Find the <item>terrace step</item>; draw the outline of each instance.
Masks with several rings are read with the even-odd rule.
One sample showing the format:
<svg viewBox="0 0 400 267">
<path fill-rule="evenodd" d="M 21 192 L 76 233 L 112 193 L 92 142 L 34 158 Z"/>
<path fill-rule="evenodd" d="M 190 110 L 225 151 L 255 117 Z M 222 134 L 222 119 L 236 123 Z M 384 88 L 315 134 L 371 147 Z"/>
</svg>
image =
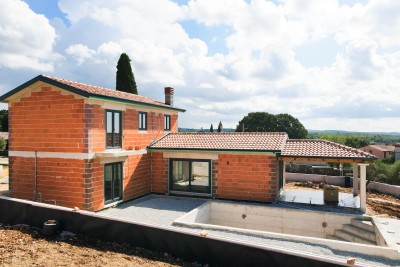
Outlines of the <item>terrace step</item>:
<svg viewBox="0 0 400 267">
<path fill-rule="evenodd" d="M 357 219 L 353 218 L 351 221 L 351 224 L 359 228 L 361 228 L 367 231 L 369 231 L 373 233 L 375 232 L 375 228 L 372 222 L 373 221 L 367 220 Z"/>
<path fill-rule="evenodd" d="M 371 241 L 367 239 L 363 238 L 343 230 L 335 230 L 335 236 L 343 239 L 347 241 L 352 242 L 371 245 L 376 245 L 376 242 Z"/>
<path fill-rule="evenodd" d="M 370 241 L 376 243 L 376 237 L 375 233 L 358 227 L 351 224 L 345 224 L 344 226 L 343 224 L 342 230 L 352 234 L 356 236 Z"/>
</svg>

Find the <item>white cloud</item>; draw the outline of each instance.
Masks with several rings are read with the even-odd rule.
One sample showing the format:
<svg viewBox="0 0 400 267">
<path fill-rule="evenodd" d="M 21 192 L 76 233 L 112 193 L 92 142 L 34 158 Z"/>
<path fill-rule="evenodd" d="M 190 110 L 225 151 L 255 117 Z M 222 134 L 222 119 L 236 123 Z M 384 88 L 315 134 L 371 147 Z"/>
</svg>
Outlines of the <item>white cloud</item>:
<svg viewBox="0 0 400 267">
<path fill-rule="evenodd" d="M 53 19 L 57 34 L 47 19 L 30 11 L 26 5 L 17 1 L 7 1 L 5 6 L 16 6 L 25 19 L 14 23 L 11 15 L 0 16 L 0 36 L 0 47 L 8 48 L 0 50 L 0 66 L 15 68 L 28 65 L 32 68 L 50 70 L 55 66 L 55 75 L 101 86 L 114 87 L 116 66 L 120 53 L 125 52 L 130 56 L 133 69 L 140 93 L 162 99 L 162 87 L 175 86 L 175 103 L 188 110 L 181 117 L 180 125 L 184 127 L 201 127 L 208 128 L 210 123 L 222 121 L 225 127 L 234 127 L 243 116 L 252 111 L 266 111 L 272 113 L 289 113 L 301 119 L 309 129 L 323 129 L 332 125 L 339 129 L 370 129 L 372 124 L 386 130 L 397 128 L 390 120 L 397 121 L 400 111 L 397 103 L 400 98 L 400 53 L 396 47 L 400 49 L 400 4 L 395 1 L 370 0 L 367 4 L 342 5 L 336 0 L 284 0 L 280 1 L 246 0 L 190 0 L 187 5 L 180 5 L 168 0 L 133 1 L 129 0 L 59 0 L 59 6 L 71 23 L 67 26 Z M 337 48 L 330 57 L 335 62 L 317 67 L 309 67 L 296 60 L 296 48 L 314 44 L 326 45 L 327 41 Z M 209 55 L 208 45 L 216 41 L 225 44 L 224 54 Z M 225 36 L 207 36 L 208 31 L 220 27 L 226 29 Z M 188 20 L 195 25 L 199 32 L 194 33 L 190 26 L 184 25 Z M 62 55 L 64 60 L 54 59 L 54 50 Z M 13 49 L 22 44 L 22 48 L 13 53 Z M 11 43 L 6 42 L 6 38 L 11 38 Z M 307 60 L 307 56 L 303 56 L 302 61 Z"/>
<path fill-rule="evenodd" d="M 20 68 L 31 69 L 42 71 L 53 71 L 53 61 L 59 57 L 54 53 L 52 49 L 56 36 L 54 28 L 50 25 L 48 20 L 45 16 L 34 13 L 25 2 L 14 0 L 4 0 L 0 2 L 0 66 L 16 69 Z"/>
</svg>

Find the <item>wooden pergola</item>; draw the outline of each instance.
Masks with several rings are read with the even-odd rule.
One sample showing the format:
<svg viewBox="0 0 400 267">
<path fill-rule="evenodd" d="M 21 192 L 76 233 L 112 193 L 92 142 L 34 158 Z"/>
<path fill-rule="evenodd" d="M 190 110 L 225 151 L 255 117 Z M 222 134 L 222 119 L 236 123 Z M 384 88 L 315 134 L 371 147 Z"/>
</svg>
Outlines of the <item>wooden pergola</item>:
<svg viewBox="0 0 400 267">
<path fill-rule="evenodd" d="M 311 140 L 306 139 L 302 140 L 287 140 L 283 152 L 278 156 L 278 160 L 285 162 L 301 161 L 306 162 L 347 163 L 351 163 L 353 166 L 353 195 L 355 196 L 360 195 L 360 208 L 362 212 L 366 212 L 366 169 L 370 162 L 377 159 L 376 157 L 368 153 L 349 147 L 328 141 L 320 140 Z M 285 164 L 283 164 L 283 181 L 285 182 L 286 171 L 285 170 Z"/>
</svg>

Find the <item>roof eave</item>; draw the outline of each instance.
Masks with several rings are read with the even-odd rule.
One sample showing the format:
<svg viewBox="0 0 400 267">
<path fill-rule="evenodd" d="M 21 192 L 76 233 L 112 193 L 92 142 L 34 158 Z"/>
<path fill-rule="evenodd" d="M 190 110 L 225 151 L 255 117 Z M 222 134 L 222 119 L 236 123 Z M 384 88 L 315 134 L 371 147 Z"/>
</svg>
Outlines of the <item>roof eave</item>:
<svg viewBox="0 0 400 267">
<path fill-rule="evenodd" d="M 332 157 L 316 156 L 308 156 L 290 155 L 279 155 L 279 158 L 300 158 L 298 159 L 307 158 L 323 159 L 330 160 L 328 159 L 338 160 L 352 160 L 369 161 L 373 161 L 379 159 L 376 157 L 371 158 L 373 157 L 368 158 L 364 157 L 338 157 L 330 156 Z"/>
<path fill-rule="evenodd" d="M 235 149 L 214 149 L 194 148 L 181 148 L 161 147 L 163 148 L 157 147 L 158 148 L 150 147 L 150 145 L 147 149 L 151 151 L 151 150 L 158 151 L 174 150 L 175 151 L 193 151 L 200 152 L 198 151 L 215 152 L 252 152 L 271 153 L 279 153 L 282 151 L 280 150 L 263 150 Z"/>
<path fill-rule="evenodd" d="M 71 86 L 67 85 L 51 79 L 42 75 L 39 75 L 34 78 L 24 83 L 0 97 L 0 101 L 3 101 L 22 90 L 31 85 L 39 81 L 45 82 L 47 83 L 61 88 L 84 97 L 89 97 L 89 93 L 83 91 L 75 88 Z"/>
<path fill-rule="evenodd" d="M 89 98 L 103 100 L 109 100 L 109 101 L 122 103 L 139 105 L 144 106 L 154 107 L 162 109 L 172 110 L 180 112 L 184 112 L 187 110 L 183 109 L 174 107 L 171 106 L 171 107 L 160 105 L 152 104 L 138 101 L 123 99 L 115 97 L 106 96 L 97 94 L 92 94 L 92 92 L 89 96 Z"/>
</svg>

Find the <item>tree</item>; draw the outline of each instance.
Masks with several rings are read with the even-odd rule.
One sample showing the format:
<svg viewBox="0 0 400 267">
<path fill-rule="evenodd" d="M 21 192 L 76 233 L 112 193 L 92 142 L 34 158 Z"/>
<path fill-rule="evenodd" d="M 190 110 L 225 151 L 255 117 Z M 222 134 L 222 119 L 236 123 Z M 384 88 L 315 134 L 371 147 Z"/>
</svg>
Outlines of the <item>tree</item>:
<svg viewBox="0 0 400 267">
<path fill-rule="evenodd" d="M 302 139 L 307 137 L 307 131 L 298 119 L 288 114 L 280 114 L 276 115 L 270 114 L 266 112 L 252 112 L 245 116 L 239 122 L 236 128 L 236 132 L 242 132 L 240 131 L 249 132 L 286 132 L 290 138 L 295 139 Z"/>
<path fill-rule="evenodd" d="M 213 128 L 213 124 L 211 124 L 210 128 L 210 132 L 214 132 Z"/>
<path fill-rule="evenodd" d="M 271 132 L 275 131 L 273 125 L 275 125 L 275 116 L 266 112 L 253 112 L 243 117 L 243 118 L 239 123 L 237 127 L 236 128 L 236 132 L 242 132 L 240 131 L 249 132 Z"/>
<path fill-rule="evenodd" d="M 135 79 L 132 70 L 129 57 L 126 53 L 122 53 L 118 61 L 117 67 L 116 78 L 116 90 L 134 94 L 138 94 Z"/>
<path fill-rule="evenodd" d="M 280 132 L 286 132 L 291 139 L 303 139 L 307 137 L 308 132 L 298 119 L 288 114 L 277 114 L 279 115 L 275 115 L 275 120 L 276 126 L 275 131 Z"/>
<path fill-rule="evenodd" d="M 223 126 L 221 121 L 220 120 L 218 127 L 217 132 L 222 132 L 223 130 Z"/>
<path fill-rule="evenodd" d="M 0 131 L 4 132 L 8 132 L 8 110 L 1 110 L 0 113 Z"/>
</svg>

